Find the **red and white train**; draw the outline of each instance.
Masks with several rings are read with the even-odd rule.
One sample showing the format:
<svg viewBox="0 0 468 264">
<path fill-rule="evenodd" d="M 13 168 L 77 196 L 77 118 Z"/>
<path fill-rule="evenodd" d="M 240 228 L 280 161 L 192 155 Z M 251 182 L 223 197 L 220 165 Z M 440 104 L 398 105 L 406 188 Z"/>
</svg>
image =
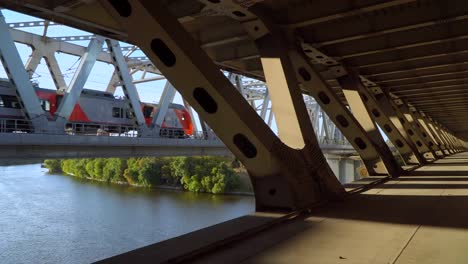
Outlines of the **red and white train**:
<svg viewBox="0 0 468 264">
<path fill-rule="evenodd" d="M 68 127 L 78 127 L 88 132 L 103 129 L 107 132 L 112 133 L 120 133 L 131 130 L 134 126 L 128 105 L 124 99 L 116 98 L 110 93 L 93 90 L 84 89 L 69 119 Z M 171 104 L 165 116 L 161 130 L 163 135 L 179 137 L 187 137 L 193 135 L 193 124 L 190 114 L 184 106 L 179 104 Z M 8 80 L 2 79 L 0 82 L 0 119 L 9 120 L 25 120 L 24 116 L 14 90 Z M 42 107 L 52 120 L 64 95 L 62 95 L 53 90 L 40 88 L 36 86 L 35 90 Z M 141 103 L 141 107 L 146 123 L 150 126 L 153 118 L 159 110 L 158 104 Z M 75 125 L 80 123 L 80 127 Z"/>
</svg>

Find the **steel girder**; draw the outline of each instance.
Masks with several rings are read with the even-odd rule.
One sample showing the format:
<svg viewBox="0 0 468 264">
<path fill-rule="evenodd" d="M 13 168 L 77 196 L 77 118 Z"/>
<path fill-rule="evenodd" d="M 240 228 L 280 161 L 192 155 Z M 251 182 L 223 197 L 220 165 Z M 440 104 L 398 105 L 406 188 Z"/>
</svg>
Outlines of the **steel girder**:
<svg viewBox="0 0 468 264">
<path fill-rule="evenodd" d="M 36 131 L 42 131 L 47 125 L 47 118 L 45 113 L 41 106 L 36 94 L 33 86 L 29 79 L 29 76 L 25 68 L 11 36 L 4 18 L 0 10 L 0 59 L 10 80 L 11 84 L 15 90 L 18 101 L 27 119 L 31 121 L 33 126 Z"/>
<path fill-rule="evenodd" d="M 246 102 L 233 86 L 211 61 L 204 51 L 196 45 L 191 37 L 163 5 L 154 1 L 132 1 L 123 7 L 116 3 L 103 2 L 114 18 L 120 23 L 130 39 L 142 49 L 181 94 L 197 111 L 229 148 L 246 166 L 252 179 L 256 195 L 257 208 L 272 207 L 300 208 L 323 199 L 342 194 L 343 190 L 334 176 L 327 173 L 328 166 L 325 160 L 315 160 L 323 155 L 315 142 L 304 142 L 306 147 L 301 150 L 290 148 L 276 137 L 254 110 Z M 140 26 L 143 24 L 152 24 L 151 30 Z M 295 141 L 292 137 L 284 140 L 288 143 Z M 294 107 L 304 101 L 294 101 Z M 290 73 L 284 72 L 285 77 L 291 78 Z M 185 74 L 184 78 L 180 78 L 181 71 Z M 299 133 L 298 137 L 307 136 Z M 283 83 L 287 83 L 285 79 L 281 79 Z M 275 63 L 272 67 L 279 67 Z M 273 102 L 273 95 L 270 91 Z"/>
</svg>

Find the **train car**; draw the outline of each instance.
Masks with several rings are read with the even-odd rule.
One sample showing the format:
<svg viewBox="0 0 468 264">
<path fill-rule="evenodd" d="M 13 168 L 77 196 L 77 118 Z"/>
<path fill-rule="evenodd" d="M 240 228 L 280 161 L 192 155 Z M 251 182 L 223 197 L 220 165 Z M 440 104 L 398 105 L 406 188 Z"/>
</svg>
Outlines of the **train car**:
<svg viewBox="0 0 468 264">
<path fill-rule="evenodd" d="M 100 130 L 109 133 L 122 133 L 130 130 L 135 127 L 132 121 L 133 117 L 124 98 L 115 98 L 111 93 L 87 89 L 83 89 L 80 97 L 72 112 L 67 125 L 67 129 L 75 129 L 77 133 L 96 133 Z M 193 125 L 190 114 L 183 105 L 177 104 L 171 104 L 166 114 L 162 124 L 161 135 L 171 137 L 187 137 L 193 135 Z M 25 119 L 15 93 L 8 81 L 0 80 L 0 119 L 21 120 Z M 53 118 L 64 96 L 53 90 L 45 89 L 35 86 L 36 93 L 44 110 L 48 114 L 49 120 Z M 147 125 L 151 125 L 153 118 L 159 111 L 159 106 L 155 104 L 141 103 L 141 108 Z"/>
</svg>

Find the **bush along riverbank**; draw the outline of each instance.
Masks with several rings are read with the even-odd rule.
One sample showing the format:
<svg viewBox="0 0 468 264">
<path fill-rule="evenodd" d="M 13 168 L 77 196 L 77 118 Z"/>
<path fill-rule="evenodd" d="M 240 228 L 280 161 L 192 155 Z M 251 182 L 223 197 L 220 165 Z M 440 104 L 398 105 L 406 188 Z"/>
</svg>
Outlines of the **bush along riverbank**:
<svg viewBox="0 0 468 264">
<path fill-rule="evenodd" d="M 77 177 L 119 184 L 128 184 L 133 186 L 148 187 L 165 187 L 182 189 L 193 192 L 201 192 L 217 194 L 228 193 L 246 193 L 253 192 L 250 183 L 244 178 L 248 176 L 241 170 L 238 162 L 234 162 L 230 159 L 223 157 L 165 157 L 161 158 L 105 158 L 79 159 L 45 160 L 44 164 L 50 173 L 63 173 Z"/>
</svg>

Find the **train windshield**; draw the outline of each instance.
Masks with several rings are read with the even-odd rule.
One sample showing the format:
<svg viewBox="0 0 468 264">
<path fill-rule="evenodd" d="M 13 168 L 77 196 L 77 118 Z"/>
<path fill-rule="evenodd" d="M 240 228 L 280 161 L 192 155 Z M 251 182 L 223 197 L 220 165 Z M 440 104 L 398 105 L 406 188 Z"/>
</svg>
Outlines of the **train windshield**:
<svg viewBox="0 0 468 264">
<path fill-rule="evenodd" d="M 148 118 L 153 117 L 153 107 L 149 106 L 144 106 L 143 109 L 143 113 L 145 118 Z"/>
<path fill-rule="evenodd" d="M 4 95 L 0 95 L 0 107 L 8 108 L 12 108 L 19 109 L 21 108 L 17 98 L 16 96 Z"/>
</svg>

